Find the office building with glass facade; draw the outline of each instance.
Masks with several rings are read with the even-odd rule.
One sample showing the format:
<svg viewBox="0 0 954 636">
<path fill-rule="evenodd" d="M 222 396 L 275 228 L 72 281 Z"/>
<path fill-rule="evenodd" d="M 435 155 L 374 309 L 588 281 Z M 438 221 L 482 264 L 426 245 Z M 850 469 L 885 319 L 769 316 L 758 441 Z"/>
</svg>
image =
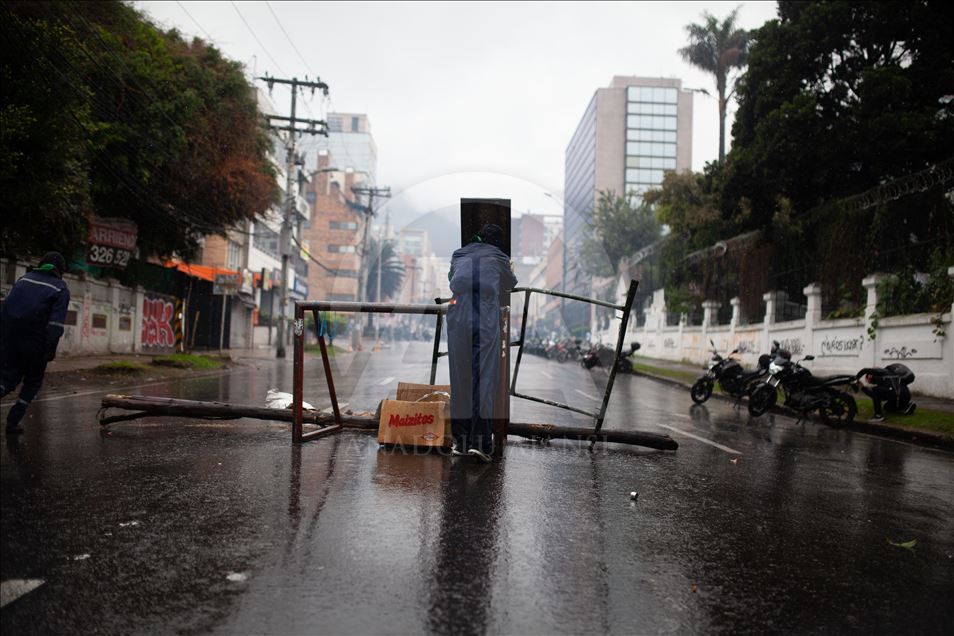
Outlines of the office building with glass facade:
<svg viewBox="0 0 954 636">
<path fill-rule="evenodd" d="M 660 184 L 666 170 L 686 171 L 691 169 L 692 126 L 692 92 L 683 90 L 679 79 L 616 76 L 607 88 L 596 89 L 567 147 L 565 155 L 564 210 L 565 237 L 564 246 L 564 286 L 569 293 L 591 296 L 591 277 L 580 269 L 578 254 L 583 238 L 589 230 L 590 215 L 602 191 L 629 195 L 637 203 L 645 191 Z M 581 303 L 565 304 L 565 324 L 572 331 L 583 333 L 589 329 L 589 307 Z"/>
</svg>

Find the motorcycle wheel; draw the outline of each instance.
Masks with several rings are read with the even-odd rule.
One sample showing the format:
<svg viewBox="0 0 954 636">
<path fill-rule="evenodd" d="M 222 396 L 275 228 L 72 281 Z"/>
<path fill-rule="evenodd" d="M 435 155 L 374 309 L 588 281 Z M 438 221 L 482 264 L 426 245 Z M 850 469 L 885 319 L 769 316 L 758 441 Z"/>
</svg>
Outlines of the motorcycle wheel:
<svg viewBox="0 0 954 636">
<path fill-rule="evenodd" d="M 692 386 L 690 391 L 691 399 L 697 404 L 701 404 L 707 401 L 711 395 L 713 390 L 713 383 L 704 377 L 697 380 Z"/>
<path fill-rule="evenodd" d="M 857 406 L 853 397 L 843 392 L 832 392 L 831 399 L 829 405 L 819 409 L 821 417 L 826 424 L 835 427 L 840 427 L 851 423 L 857 413 Z"/>
<path fill-rule="evenodd" d="M 777 390 L 768 384 L 760 386 L 753 390 L 749 399 L 748 410 L 751 416 L 758 417 L 762 415 L 775 405 L 777 398 Z"/>
</svg>

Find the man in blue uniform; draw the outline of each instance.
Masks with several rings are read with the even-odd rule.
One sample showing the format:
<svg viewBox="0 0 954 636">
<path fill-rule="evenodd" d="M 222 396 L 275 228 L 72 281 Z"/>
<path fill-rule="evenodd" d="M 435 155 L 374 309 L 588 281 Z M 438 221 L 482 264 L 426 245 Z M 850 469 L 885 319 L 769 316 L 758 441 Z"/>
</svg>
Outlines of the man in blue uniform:
<svg viewBox="0 0 954 636">
<path fill-rule="evenodd" d="M 453 298 L 447 314 L 448 344 L 450 374 L 452 427 L 455 454 L 469 454 L 489 463 L 493 449 L 491 418 L 501 359 L 500 302 L 501 292 L 509 292 L 517 283 L 507 256 L 501 249 L 504 231 L 497 225 L 489 224 L 483 227 L 470 243 L 454 252 L 449 275 Z"/>
<path fill-rule="evenodd" d="M 61 277 L 67 268 L 64 257 L 55 251 L 44 256 L 37 267 L 18 280 L 2 304 L 2 342 L 0 346 L 0 397 L 7 395 L 23 382 L 19 397 L 7 416 L 6 432 L 13 434 L 24 432 L 20 424 L 30 403 L 36 396 L 41 386 L 47 363 L 54 359 L 58 342 L 64 331 L 64 323 L 70 299 L 69 289 Z"/>
</svg>

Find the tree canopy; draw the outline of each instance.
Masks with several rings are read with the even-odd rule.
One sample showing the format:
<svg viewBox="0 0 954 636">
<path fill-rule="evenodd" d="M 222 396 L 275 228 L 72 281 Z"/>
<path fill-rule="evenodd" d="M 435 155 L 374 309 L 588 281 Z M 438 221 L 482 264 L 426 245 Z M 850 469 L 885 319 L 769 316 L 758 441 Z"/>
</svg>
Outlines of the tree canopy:
<svg viewBox="0 0 954 636">
<path fill-rule="evenodd" d="M 751 200 L 755 225 L 768 226 L 782 196 L 790 200 L 795 214 L 801 214 L 830 199 L 856 194 L 888 180 L 910 174 L 951 156 L 954 145 L 954 115 L 950 96 L 954 94 L 954 13 L 949 3 L 920 0 L 913 2 L 779 2 L 779 19 L 768 22 L 756 32 L 747 70 L 738 83 L 739 105 L 733 128 L 733 148 L 729 157 L 723 203 L 724 212 L 730 214 L 744 197 Z"/>
<path fill-rule="evenodd" d="M 24 255 L 57 249 L 70 254 L 85 241 L 87 213 L 136 221 L 140 256 L 193 255 L 203 234 L 224 233 L 227 227 L 264 213 L 279 197 L 274 170 L 268 158 L 266 129 L 258 113 L 254 90 L 245 79 L 240 64 L 224 58 L 218 50 L 197 38 L 188 43 L 177 32 L 158 29 L 130 6 L 114 0 L 91 2 L 7 2 L 0 11 L 2 22 L 3 133 L 0 142 L 0 187 L 5 220 L 0 241 L 4 255 Z"/>
<path fill-rule="evenodd" d="M 609 276 L 617 273 L 622 259 L 657 240 L 660 235 L 660 228 L 650 207 L 641 203 L 635 206 L 630 197 L 619 196 L 611 192 L 604 191 L 599 193 L 599 199 L 591 214 L 590 229 L 583 239 L 579 254 L 584 271 L 592 275 Z"/>
</svg>

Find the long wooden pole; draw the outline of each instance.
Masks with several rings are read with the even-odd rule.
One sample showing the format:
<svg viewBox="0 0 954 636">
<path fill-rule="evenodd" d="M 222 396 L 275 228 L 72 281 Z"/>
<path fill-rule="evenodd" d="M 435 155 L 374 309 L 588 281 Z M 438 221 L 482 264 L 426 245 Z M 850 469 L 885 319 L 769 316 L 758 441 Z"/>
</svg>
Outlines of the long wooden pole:
<svg viewBox="0 0 954 636">
<path fill-rule="evenodd" d="M 137 413 L 107 417 L 104 412 L 99 422 L 105 426 L 115 422 L 126 421 L 134 418 L 161 415 L 179 417 L 230 419 L 246 418 L 273 421 L 294 421 L 294 412 L 290 409 L 277 409 L 213 402 L 196 401 L 167 398 L 119 395 L 111 394 L 104 397 L 101 404 L 103 409 L 112 408 L 137 411 Z M 667 435 L 641 431 L 625 431 L 603 430 L 595 434 L 592 428 L 567 427 L 550 424 L 510 422 L 508 434 L 533 439 L 569 439 L 592 442 L 598 441 L 641 446 L 662 450 L 677 450 L 678 443 Z M 378 430 L 378 420 L 372 416 L 340 414 L 340 427 L 373 431 Z M 329 427 L 335 424 L 335 415 L 314 411 L 303 411 L 301 422 Z"/>
</svg>

